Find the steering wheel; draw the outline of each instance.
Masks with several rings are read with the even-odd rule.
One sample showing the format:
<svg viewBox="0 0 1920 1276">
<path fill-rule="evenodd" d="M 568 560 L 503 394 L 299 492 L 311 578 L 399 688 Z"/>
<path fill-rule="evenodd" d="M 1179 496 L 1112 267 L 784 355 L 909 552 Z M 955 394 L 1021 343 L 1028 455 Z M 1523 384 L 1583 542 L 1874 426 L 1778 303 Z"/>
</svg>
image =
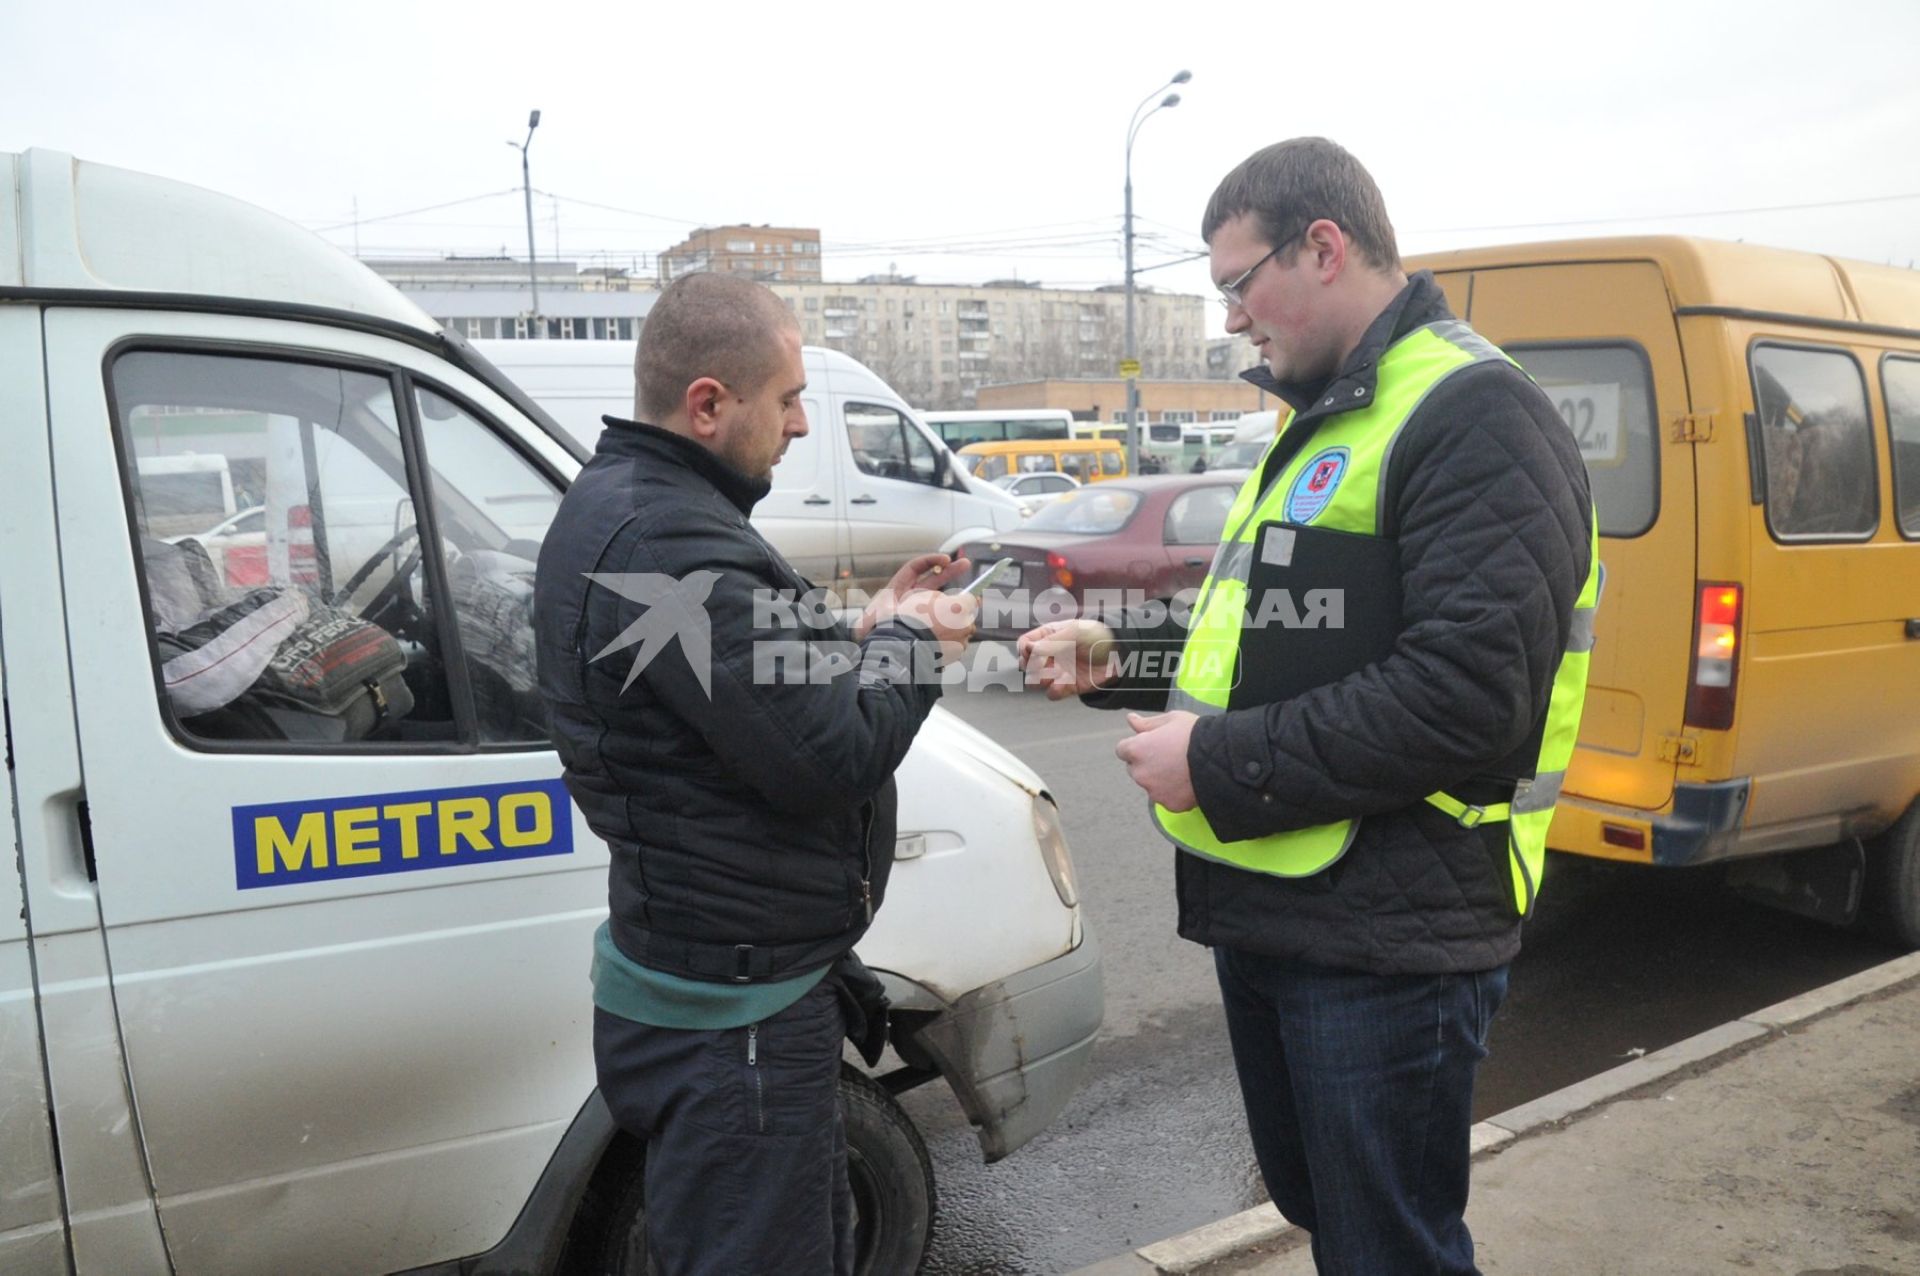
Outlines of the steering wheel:
<svg viewBox="0 0 1920 1276">
<path fill-rule="evenodd" d="M 424 554 L 418 523 L 395 531 L 335 592 L 334 599 L 344 604 L 362 587 L 381 563 L 398 553 L 403 545 L 413 542 L 404 560 L 359 613 L 365 619 L 395 633 L 405 632 L 411 623 L 424 617 L 413 597 L 410 581 Z M 391 621 L 385 618 L 391 612 Z"/>
</svg>

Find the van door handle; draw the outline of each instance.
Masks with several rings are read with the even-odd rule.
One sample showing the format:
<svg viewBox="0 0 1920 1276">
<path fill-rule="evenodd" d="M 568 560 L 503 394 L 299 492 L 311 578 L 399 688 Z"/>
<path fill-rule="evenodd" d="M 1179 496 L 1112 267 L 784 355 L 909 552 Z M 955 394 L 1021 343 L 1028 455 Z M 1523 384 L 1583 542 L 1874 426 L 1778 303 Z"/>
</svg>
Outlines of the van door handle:
<svg viewBox="0 0 1920 1276">
<path fill-rule="evenodd" d="M 1909 639 L 1920 639 L 1920 617 L 1906 620 L 1905 627 L 1905 636 Z"/>
<path fill-rule="evenodd" d="M 804 499 L 803 503 L 809 505 L 827 505 L 831 504 L 831 499 L 821 496 L 815 495 Z"/>
<path fill-rule="evenodd" d="M 863 495 L 849 499 L 849 504 L 865 505 L 878 504 L 877 498 L 870 495 Z"/>
<path fill-rule="evenodd" d="M 1196 556 L 1185 558 L 1185 565 L 1192 567 L 1204 567 L 1208 565 L 1208 559 L 1202 557 Z"/>
</svg>

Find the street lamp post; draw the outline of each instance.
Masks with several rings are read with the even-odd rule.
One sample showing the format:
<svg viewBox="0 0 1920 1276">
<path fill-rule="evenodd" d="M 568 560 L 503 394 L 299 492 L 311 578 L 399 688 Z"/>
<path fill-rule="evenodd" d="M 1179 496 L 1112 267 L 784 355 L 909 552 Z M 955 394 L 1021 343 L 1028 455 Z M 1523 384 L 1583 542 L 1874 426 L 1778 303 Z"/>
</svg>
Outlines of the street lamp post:
<svg viewBox="0 0 1920 1276">
<path fill-rule="evenodd" d="M 510 139 L 507 144 L 516 148 L 521 152 L 523 171 L 523 191 L 525 198 L 526 224 L 529 255 L 529 279 L 531 295 L 531 316 L 529 336 L 538 336 L 539 313 L 537 280 L 535 265 L 535 247 L 528 152 L 534 131 L 539 125 L 541 113 L 537 108 L 530 112 L 526 141 L 514 144 Z"/>
<path fill-rule="evenodd" d="M 1139 403 L 1137 352 L 1136 348 L 1133 211 L 1131 173 L 1131 153 L 1135 138 L 1144 121 L 1160 110 L 1177 106 L 1181 100 L 1179 93 L 1169 93 L 1149 111 L 1144 109 L 1162 89 L 1188 82 L 1191 78 L 1190 71 L 1182 70 L 1149 95 L 1136 107 L 1126 140 L 1125 159 L 1124 216 L 1125 296 L 1125 348 L 1123 369 L 1126 381 L 1126 408 L 1129 473 L 1140 473 L 1141 429 Z"/>
</svg>

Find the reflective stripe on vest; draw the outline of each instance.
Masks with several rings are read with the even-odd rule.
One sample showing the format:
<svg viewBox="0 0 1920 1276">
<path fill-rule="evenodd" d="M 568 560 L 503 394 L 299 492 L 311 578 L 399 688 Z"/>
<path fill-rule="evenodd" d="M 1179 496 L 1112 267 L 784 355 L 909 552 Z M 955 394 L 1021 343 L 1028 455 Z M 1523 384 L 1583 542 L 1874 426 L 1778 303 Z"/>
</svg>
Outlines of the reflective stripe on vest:
<svg viewBox="0 0 1920 1276">
<path fill-rule="evenodd" d="M 1414 330 L 1389 347 L 1379 363 L 1376 395 L 1372 404 L 1329 417 L 1264 490 L 1258 489 L 1265 462 L 1257 464 L 1229 510 L 1226 533 L 1195 605 L 1168 707 L 1208 715 L 1226 711 L 1243 630 L 1261 625 L 1259 613 L 1247 615 L 1248 586 L 1258 528 L 1277 520 L 1374 536 L 1382 535 L 1381 514 L 1390 458 L 1405 425 L 1430 393 L 1449 376 L 1475 364 L 1510 359 L 1460 321 L 1445 321 Z M 1523 915 L 1532 909 L 1555 794 L 1571 754 L 1584 692 L 1598 564 L 1597 551 L 1574 618 L 1574 640 L 1557 671 L 1536 776 L 1518 788 L 1510 805 L 1481 807 L 1437 793 L 1427 800 L 1468 826 L 1510 819 L 1515 907 Z M 1154 804 L 1154 822 L 1169 840 L 1186 852 L 1244 869 L 1289 877 L 1307 876 L 1326 869 L 1350 849 L 1359 828 L 1355 819 L 1238 841 L 1220 840 L 1198 808 L 1176 813 Z"/>
</svg>

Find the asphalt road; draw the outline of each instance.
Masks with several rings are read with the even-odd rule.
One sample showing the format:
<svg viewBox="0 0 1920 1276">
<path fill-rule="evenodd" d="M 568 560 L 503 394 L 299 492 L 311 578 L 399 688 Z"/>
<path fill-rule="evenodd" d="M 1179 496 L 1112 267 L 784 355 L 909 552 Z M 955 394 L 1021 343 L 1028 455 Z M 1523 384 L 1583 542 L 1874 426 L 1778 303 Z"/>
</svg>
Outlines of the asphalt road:
<svg viewBox="0 0 1920 1276">
<path fill-rule="evenodd" d="M 1050 1130 L 999 1165 L 983 1166 L 973 1134 L 945 1086 L 926 1086 L 903 1097 L 935 1158 L 940 1212 L 927 1267 L 930 1276 L 1065 1272 L 1264 1201 L 1244 1127 L 1208 952 L 1175 936 L 1171 850 L 1148 826 L 1143 797 L 1128 781 L 1111 748 L 1126 731 L 1124 718 L 1032 693 L 949 693 L 942 703 L 1034 766 L 1060 802 L 1087 918 L 1104 945 L 1107 1000 L 1105 1025 L 1084 1088 Z M 1898 955 L 1863 936 L 1745 904 L 1726 895 L 1710 875 L 1660 872 L 1554 857 L 1482 1069 L 1476 1108 L 1487 1116 L 1755 1009 Z"/>
</svg>

